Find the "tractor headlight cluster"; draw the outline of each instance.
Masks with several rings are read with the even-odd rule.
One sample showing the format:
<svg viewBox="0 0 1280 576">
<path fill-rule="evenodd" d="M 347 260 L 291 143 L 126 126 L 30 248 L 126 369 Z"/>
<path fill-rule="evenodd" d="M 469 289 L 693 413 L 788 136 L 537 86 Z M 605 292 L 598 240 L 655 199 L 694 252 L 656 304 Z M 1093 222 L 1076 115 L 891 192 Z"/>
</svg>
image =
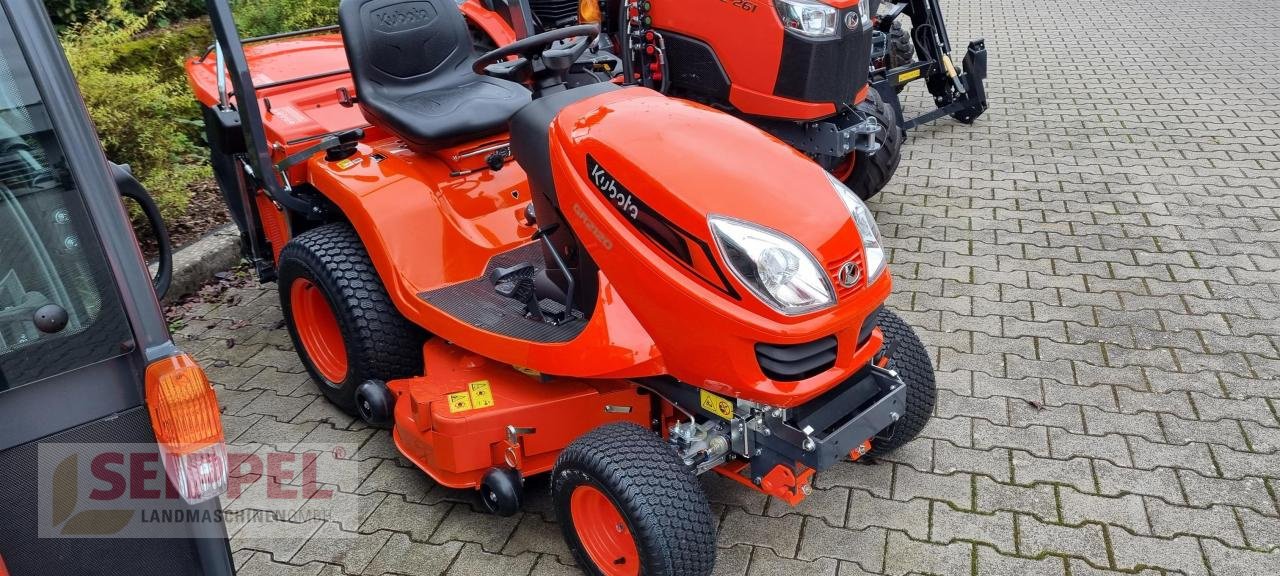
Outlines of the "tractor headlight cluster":
<svg viewBox="0 0 1280 576">
<path fill-rule="evenodd" d="M 778 232 L 738 220 L 713 215 L 708 221 L 722 256 L 734 275 L 758 297 L 772 308 L 786 315 L 798 315 L 834 305 L 834 292 L 827 276 L 810 253 L 794 240 Z"/>
<path fill-rule="evenodd" d="M 838 10 L 834 7 L 822 3 L 815 0 L 775 0 L 775 6 L 785 28 L 810 37 L 829 37 L 835 35 L 838 17 Z M 868 3 L 867 0 L 859 3 Z"/>
<path fill-rule="evenodd" d="M 827 176 L 833 187 L 848 209 L 861 237 L 866 261 L 866 276 L 868 285 L 874 283 L 885 269 L 887 262 L 887 254 L 876 222 L 870 210 L 862 200 L 842 182 L 828 173 Z"/>
</svg>

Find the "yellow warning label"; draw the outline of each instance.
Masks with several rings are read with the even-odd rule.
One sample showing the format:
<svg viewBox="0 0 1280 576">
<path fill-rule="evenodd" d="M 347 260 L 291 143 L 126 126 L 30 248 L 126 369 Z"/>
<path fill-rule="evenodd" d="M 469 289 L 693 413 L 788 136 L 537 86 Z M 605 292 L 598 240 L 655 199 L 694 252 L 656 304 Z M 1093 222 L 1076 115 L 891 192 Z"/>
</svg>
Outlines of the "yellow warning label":
<svg viewBox="0 0 1280 576">
<path fill-rule="evenodd" d="M 490 407 L 494 405 L 494 401 L 489 381 L 484 380 L 468 384 L 471 407 L 475 409 Z"/>
<path fill-rule="evenodd" d="M 704 390 L 700 390 L 700 402 L 702 408 L 718 416 L 727 420 L 732 420 L 734 416 L 734 404 L 729 400 Z"/>
<path fill-rule="evenodd" d="M 902 73 L 898 77 L 898 83 L 904 83 L 916 79 L 920 77 L 922 73 L 921 69 L 917 69 Z"/>
<path fill-rule="evenodd" d="M 448 395 L 448 400 L 450 412 L 453 413 L 468 411 L 473 409 L 471 395 L 467 392 L 452 393 Z"/>
<path fill-rule="evenodd" d="M 335 164 L 339 170 L 346 170 L 361 163 L 361 158 L 348 158 L 340 161 Z"/>
</svg>

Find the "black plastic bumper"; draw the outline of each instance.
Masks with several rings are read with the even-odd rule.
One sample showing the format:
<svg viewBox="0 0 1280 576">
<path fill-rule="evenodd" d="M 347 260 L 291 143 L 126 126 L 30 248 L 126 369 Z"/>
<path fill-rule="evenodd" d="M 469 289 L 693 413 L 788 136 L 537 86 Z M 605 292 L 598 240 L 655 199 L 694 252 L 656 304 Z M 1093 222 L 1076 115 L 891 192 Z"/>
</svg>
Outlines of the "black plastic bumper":
<svg viewBox="0 0 1280 576">
<path fill-rule="evenodd" d="M 789 411 L 767 413 L 758 426 L 749 429 L 749 443 L 761 449 L 751 462 L 753 477 L 767 474 L 775 465 L 800 463 L 819 472 L 850 456 L 852 451 L 894 423 L 905 413 L 906 387 L 896 375 L 877 367 L 870 367 L 824 395 L 805 405 Z"/>
</svg>

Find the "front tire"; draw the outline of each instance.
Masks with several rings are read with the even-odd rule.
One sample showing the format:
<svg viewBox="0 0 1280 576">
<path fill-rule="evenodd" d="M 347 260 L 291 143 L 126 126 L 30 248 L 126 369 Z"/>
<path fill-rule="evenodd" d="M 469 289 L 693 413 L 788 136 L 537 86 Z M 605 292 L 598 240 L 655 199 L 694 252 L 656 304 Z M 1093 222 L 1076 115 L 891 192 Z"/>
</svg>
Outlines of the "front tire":
<svg viewBox="0 0 1280 576">
<path fill-rule="evenodd" d="M 278 267 L 280 299 L 290 336 L 304 366 L 326 398 L 347 414 L 358 415 L 356 393 L 360 385 L 371 380 L 384 382 L 421 374 L 423 370 L 422 347 L 427 334 L 402 316 L 392 302 L 356 232 L 346 223 L 336 223 L 315 228 L 292 239 L 281 252 Z"/>
<path fill-rule="evenodd" d="M 882 129 L 876 136 L 876 140 L 880 145 L 880 149 L 871 154 L 859 151 L 850 156 L 844 168 L 835 171 L 837 177 L 841 178 L 847 186 L 865 201 L 876 195 L 885 187 L 895 174 L 901 161 L 902 148 L 905 135 L 896 109 L 874 89 L 869 89 L 867 98 L 859 105 L 859 109 L 874 116 L 881 125 Z"/>
<path fill-rule="evenodd" d="M 872 457 L 881 457 L 894 451 L 917 437 L 927 424 L 935 407 L 937 392 L 933 366 L 927 350 L 913 329 L 898 315 L 888 310 L 881 310 L 879 320 L 879 326 L 886 340 L 886 346 L 893 342 L 896 346 L 887 366 L 888 370 L 896 371 L 907 388 L 905 414 L 894 424 L 884 430 L 872 440 L 872 450 L 867 454 Z"/>
<path fill-rule="evenodd" d="M 574 441 L 561 453 L 552 475 L 553 504 L 565 539 L 580 566 L 589 574 L 603 576 L 707 576 L 713 571 L 716 556 L 715 527 L 708 500 L 696 477 L 660 437 L 634 424 L 618 423 L 601 426 Z"/>
</svg>

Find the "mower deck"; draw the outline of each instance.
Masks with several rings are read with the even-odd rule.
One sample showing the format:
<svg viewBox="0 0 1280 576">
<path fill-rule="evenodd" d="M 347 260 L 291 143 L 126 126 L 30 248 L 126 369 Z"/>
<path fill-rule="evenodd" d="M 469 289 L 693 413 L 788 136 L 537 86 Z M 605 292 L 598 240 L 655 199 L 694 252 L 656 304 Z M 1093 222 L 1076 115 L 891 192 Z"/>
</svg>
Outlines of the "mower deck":
<svg viewBox="0 0 1280 576">
<path fill-rule="evenodd" d="M 625 421 L 648 427 L 653 398 L 625 380 L 592 380 L 548 377 L 489 360 L 438 339 L 433 339 L 424 346 L 424 359 L 429 368 L 426 376 L 387 383 L 396 398 L 394 438 L 399 451 L 440 484 L 453 488 L 476 488 L 489 468 L 509 467 L 526 476 L 550 471 L 561 450 L 577 437 L 605 423 Z"/>
</svg>

